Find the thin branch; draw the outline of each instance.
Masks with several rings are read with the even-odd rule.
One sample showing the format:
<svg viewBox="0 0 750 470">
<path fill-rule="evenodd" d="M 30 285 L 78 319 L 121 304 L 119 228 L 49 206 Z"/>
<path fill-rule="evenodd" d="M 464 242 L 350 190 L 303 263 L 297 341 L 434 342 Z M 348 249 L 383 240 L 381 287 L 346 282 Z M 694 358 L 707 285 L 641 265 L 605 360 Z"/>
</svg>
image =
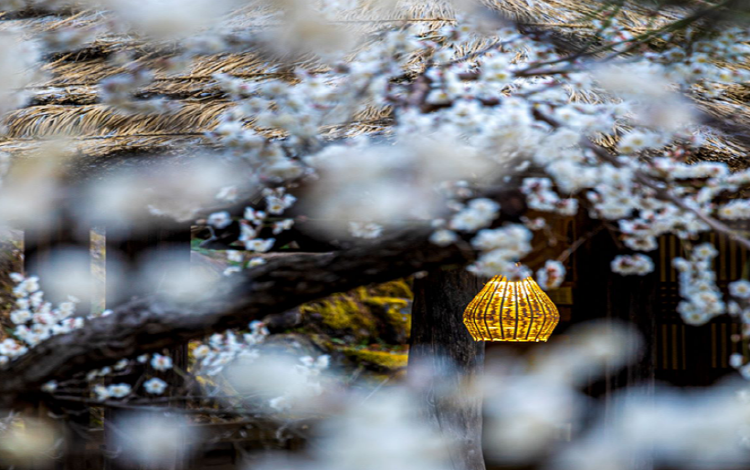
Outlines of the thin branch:
<svg viewBox="0 0 750 470">
<path fill-rule="evenodd" d="M 562 262 L 566 261 L 571 255 L 587 241 L 597 234 L 605 228 L 605 224 L 600 224 L 595 228 L 585 234 L 577 239 L 571 246 L 564 251 L 558 256 L 557 261 Z"/>
<path fill-rule="evenodd" d="M 680 198 L 671 193 L 664 184 L 640 170 L 635 170 L 635 177 L 636 181 L 644 186 L 654 190 L 656 197 L 661 200 L 669 202 L 681 209 L 694 215 L 716 232 L 726 234 L 729 238 L 738 243 L 747 249 L 750 249 L 750 239 L 744 237 L 728 226 L 720 221 L 713 218 L 698 208 L 690 205 Z M 615 157 L 601 147 L 590 142 L 585 145 L 590 149 L 601 159 L 617 167 L 623 166 Z"/>
</svg>

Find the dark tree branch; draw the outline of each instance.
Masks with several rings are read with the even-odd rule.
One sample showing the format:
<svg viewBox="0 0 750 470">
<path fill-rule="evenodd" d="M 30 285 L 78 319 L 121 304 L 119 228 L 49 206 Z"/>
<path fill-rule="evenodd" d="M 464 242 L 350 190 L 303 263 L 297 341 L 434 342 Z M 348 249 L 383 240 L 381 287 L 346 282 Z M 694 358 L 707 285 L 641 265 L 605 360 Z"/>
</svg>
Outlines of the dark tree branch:
<svg viewBox="0 0 750 470">
<path fill-rule="evenodd" d="M 38 399 L 40 386 L 50 380 L 68 379 L 75 374 L 109 365 L 119 359 L 159 350 L 204 337 L 214 332 L 246 326 L 249 321 L 288 310 L 302 303 L 367 284 L 384 282 L 443 265 L 462 265 L 472 260 L 473 253 L 454 247 L 438 247 L 428 242 L 429 228 L 407 230 L 378 242 L 335 253 L 293 255 L 270 258 L 266 264 L 236 275 L 217 287 L 211 287 L 211 295 L 192 303 L 180 303 L 157 297 L 137 298 L 118 307 L 111 315 L 93 320 L 82 329 L 49 339 L 0 371 L 0 407 L 8 407 L 21 400 Z"/>
</svg>

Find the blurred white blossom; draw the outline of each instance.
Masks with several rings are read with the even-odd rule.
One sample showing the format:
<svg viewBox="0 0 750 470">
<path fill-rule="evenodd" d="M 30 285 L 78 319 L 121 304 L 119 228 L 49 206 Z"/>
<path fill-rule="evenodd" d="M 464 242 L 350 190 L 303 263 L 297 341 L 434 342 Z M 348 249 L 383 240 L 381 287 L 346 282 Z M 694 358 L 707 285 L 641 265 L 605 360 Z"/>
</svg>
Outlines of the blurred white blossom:
<svg viewBox="0 0 750 470">
<path fill-rule="evenodd" d="M 174 417 L 168 417 L 157 414 L 131 414 L 118 419 L 116 424 L 120 432 L 111 434 L 109 443 L 115 449 L 119 449 L 121 458 L 133 465 L 149 466 L 153 468 L 166 468 L 179 462 L 187 455 L 191 445 L 195 443 L 199 437 L 197 427 L 188 425 L 187 421 Z"/>
</svg>

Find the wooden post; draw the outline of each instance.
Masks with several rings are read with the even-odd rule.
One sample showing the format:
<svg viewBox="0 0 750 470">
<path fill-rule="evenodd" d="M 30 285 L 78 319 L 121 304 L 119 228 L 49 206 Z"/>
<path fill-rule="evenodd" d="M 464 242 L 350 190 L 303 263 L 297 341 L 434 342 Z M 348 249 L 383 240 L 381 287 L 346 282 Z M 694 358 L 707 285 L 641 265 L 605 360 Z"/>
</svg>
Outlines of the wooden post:
<svg viewBox="0 0 750 470">
<path fill-rule="evenodd" d="M 484 359 L 484 343 L 474 341 L 463 324 L 462 315 L 465 308 L 480 289 L 480 281 L 461 266 L 449 271 L 439 270 L 414 281 L 414 297 L 408 370 L 424 367 L 433 381 L 424 385 L 424 406 L 428 418 L 455 447 L 451 459 L 454 470 L 485 470 L 485 465 L 482 450 L 482 397 L 475 393 L 468 393 L 472 384 L 481 373 Z"/>
<path fill-rule="evenodd" d="M 65 300 L 64 298 L 55 298 L 52 292 L 45 290 L 45 284 L 50 282 L 44 274 L 58 271 L 51 265 L 54 250 L 72 246 L 86 253 L 90 253 L 90 231 L 80 229 L 75 230 L 68 224 L 61 222 L 52 226 L 24 231 L 24 268 L 27 275 L 38 275 L 40 279 L 40 284 L 45 293 L 45 299 L 55 304 Z M 56 414 L 65 413 L 69 415 L 63 426 L 63 430 L 65 434 L 65 451 L 62 460 L 58 463 L 57 468 L 64 470 L 79 469 L 86 458 L 86 445 L 90 437 L 90 413 L 86 405 L 76 406 L 71 404 L 67 406 L 65 410 L 53 409 Z M 85 316 L 90 313 L 90 296 L 77 306 L 76 315 Z"/>
</svg>

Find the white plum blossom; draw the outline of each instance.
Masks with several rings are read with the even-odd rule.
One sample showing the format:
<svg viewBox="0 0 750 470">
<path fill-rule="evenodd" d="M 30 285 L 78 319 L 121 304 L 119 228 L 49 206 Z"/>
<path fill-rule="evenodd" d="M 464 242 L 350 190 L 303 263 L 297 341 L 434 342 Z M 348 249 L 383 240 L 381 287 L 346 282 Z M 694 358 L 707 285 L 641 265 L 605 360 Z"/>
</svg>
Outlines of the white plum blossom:
<svg viewBox="0 0 750 470">
<path fill-rule="evenodd" d="M 254 257 L 249 260 L 247 264 L 248 267 L 253 267 L 260 266 L 266 264 L 266 260 L 262 258 L 258 257 Z"/>
<path fill-rule="evenodd" d="M 497 229 L 486 229 L 480 230 L 472 240 L 472 245 L 476 248 L 483 251 L 488 251 L 498 249 L 504 249 L 524 254 L 531 251 L 531 243 L 532 234 L 528 229 L 521 225 L 513 224 L 509 224 Z"/>
<path fill-rule="evenodd" d="M 95 394 L 97 399 L 101 401 L 103 401 L 111 397 L 111 394 L 109 390 L 106 386 L 99 384 L 98 384 L 93 387 L 93 391 Z"/>
<path fill-rule="evenodd" d="M 660 144 L 655 135 L 639 131 L 635 131 L 624 135 L 620 140 L 618 144 L 618 151 L 626 155 L 632 154 L 644 149 L 654 147 Z"/>
<path fill-rule="evenodd" d="M 529 274 L 526 267 L 521 273 L 517 266 L 518 261 L 531 251 L 532 232 L 522 225 L 516 224 L 507 224 L 499 229 L 483 229 L 479 231 L 472 241 L 472 245 L 481 251 L 478 260 L 469 267 L 471 271 L 479 275 L 489 276 L 502 275 L 515 278 L 526 278 Z"/>
<path fill-rule="evenodd" d="M 131 393 L 132 388 L 129 384 L 123 383 L 118 384 L 114 384 L 110 385 L 106 388 L 106 398 L 110 397 L 117 398 L 123 398 Z"/>
<path fill-rule="evenodd" d="M 716 283 L 716 277 L 714 272 L 710 270 L 711 260 L 719 254 L 714 246 L 708 243 L 704 243 L 694 247 L 688 259 L 678 258 L 673 259 L 673 265 L 678 272 L 680 294 L 683 299 L 678 305 L 677 310 L 688 324 L 699 325 L 706 323 L 715 316 L 725 313 L 727 306 L 723 300 L 723 296 Z"/>
<path fill-rule="evenodd" d="M 744 280 L 733 281 L 729 285 L 729 291 L 730 295 L 740 299 L 750 299 L 750 281 Z"/>
<path fill-rule="evenodd" d="M 146 391 L 151 394 L 157 395 L 161 395 L 165 391 L 167 387 L 167 383 L 160 379 L 155 377 L 154 377 L 144 382 L 143 386 Z"/>
<path fill-rule="evenodd" d="M 226 268 L 225 268 L 223 272 L 221 273 L 225 276 L 231 276 L 231 275 L 236 273 L 241 272 L 241 268 L 237 266 L 231 266 Z"/>
<path fill-rule="evenodd" d="M 172 368 L 173 364 L 172 358 L 168 356 L 162 355 L 157 353 L 153 355 L 150 363 L 153 368 L 160 371 L 168 370 Z"/>
<path fill-rule="evenodd" d="M 244 242 L 246 250 L 262 253 L 269 251 L 273 246 L 275 242 L 275 238 L 265 239 L 260 239 L 256 238 L 251 240 L 247 240 Z"/>
<path fill-rule="evenodd" d="M 478 229 L 489 226 L 499 213 L 500 205 L 492 200 L 484 198 L 480 198 L 471 200 L 468 205 L 452 217 L 450 221 L 450 227 L 455 230 L 467 231 L 472 232 Z"/>
<path fill-rule="evenodd" d="M 750 201 L 744 199 L 739 200 L 733 200 L 720 206 L 716 211 L 718 216 L 723 219 L 730 220 L 737 220 L 750 219 Z"/>
<path fill-rule="evenodd" d="M 253 208 L 247 207 L 244 212 L 243 218 L 248 221 L 256 224 L 260 223 L 264 221 L 266 217 L 266 213 L 258 210 L 254 210 Z"/>
<path fill-rule="evenodd" d="M 304 356 L 300 358 L 300 362 L 312 373 L 317 373 L 328 368 L 330 364 L 330 355 L 322 355 L 315 358 L 308 356 Z"/>
<path fill-rule="evenodd" d="M 561 285 L 565 278 L 566 271 L 564 266 L 560 261 L 548 260 L 543 267 L 536 272 L 536 281 L 542 289 L 555 289 Z"/>
<path fill-rule="evenodd" d="M 211 336 L 207 342 L 198 345 L 192 350 L 197 363 L 196 367 L 198 375 L 203 374 L 210 376 L 220 373 L 226 366 L 240 357 L 248 359 L 258 356 L 257 347 L 263 343 L 269 332 L 264 323 L 259 321 L 253 321 L 248 325 L 250 332 L 242 334 L 232 331 L 228 331 L 221 334 L 217 333 Z"/>
<path fill-rule="evenodd" d="M 201 344 L 193 349 L 192 353 L 195 358 L 197 359 L 201 359 L 207 356 L 210 351 L 210 347 L 204 344 Z"/>
<path fill-rule="evenodd" d="M 556 212 L 560 214 L 570 216 L 575 215 L 578 211 L 578 201 L 572 198 L 566 199 L 560 198 L 556 192 L 551 189 L 553 185 L 551 180 L 547 178 L 525 178 L 521 190 L 526 194 L 529 207 L 536 210 L 548 212 Z M 573 185 L 567 183 L 563 186 L 568 187 L 585 185 L 585 183 L 578 182 Z M 560 166 L 558 163 L 557 169 L 559 177 Z M 562 178 L 557 179 L 562 180 Z"/>
<path fill-rule="evenodd" d="M 279 188 L 275 191 L 268 190 L 264 191 L 267 211 L 270 214 L 278 215 L 283 213 L 286 209 L 290 207 L 296 202 L 296 198 L 290 194 L 284 194 L 283 188 Z"/>
<path fill-rule="evenodd" d="M 645 275 L 652 272 L 654 269 L 654 265 L 652 259 L 647 256 L 639 254 L 633 255 L 618 255 L 611 263 L 611 267 L 614 272 L 625 275 Z"/>
<path fill-rule="evenodd" d="M 55 307 L 50 303 L 44 301 L 44 292 L 40 290 L 39 278 L 35 276 L 26 277 L 18 273 L 12 273 L 10 277 L 16 284 L 12 291 L 15 297 L 15 308 L 10 314 L 10 318 L 15 326 L 13 333 L 17 339 L 7 338 L 0 343 L 0 356 L 7 358 L 3 362 L 27 353 L 30 348 L 53 336 L 69 333 L 84 326 L 85 318 L 74 316 L 78 299 L 72 297 Z"/>
<path fill-rule="evenodd" d="M 272 227 L 272 231 L 274 235 L 278 235 L 284 231 L 291 229 L 294 224 L 294 219 L 285 219 L 281 221 L 274 222 Z"/>
<path fill-rule="evenodd" d="M 14 324 L 23 324 L 27 322 L 32 318 L 32 314 L 30 310 L 26 309 L 22 309 L 20 310 L 16 310 L 11 313 L 10 317 Z"/>
<path fill-rule="evenodd" d="M 222 229 L 227 228 L 232 222 L 232 217 L 228 212 L 224 211 L 210 214 L 207 220 L 208 224 L 217 228 Z"/>
<path fill-rule="evenodd" d="M 231 250 L 227 252 L 227 260 L 232 262 L 239 263 L 243 262 L 244 260 L 244 254 L 240 251 L 235 250 Z"/>
</svg>

